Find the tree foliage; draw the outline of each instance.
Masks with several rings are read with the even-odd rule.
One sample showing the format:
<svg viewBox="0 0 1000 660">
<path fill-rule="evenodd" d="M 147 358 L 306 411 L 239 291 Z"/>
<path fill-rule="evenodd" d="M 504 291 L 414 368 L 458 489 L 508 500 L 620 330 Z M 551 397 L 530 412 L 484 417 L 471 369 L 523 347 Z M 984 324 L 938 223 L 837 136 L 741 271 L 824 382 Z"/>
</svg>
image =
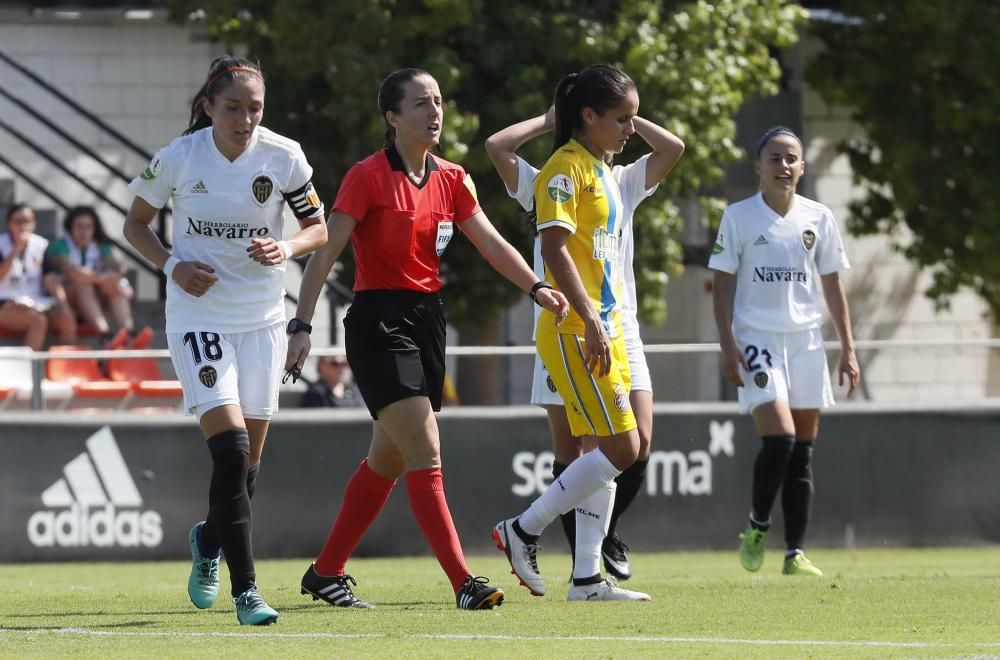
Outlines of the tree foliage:
<svg viewBox="0 0 1000 660">
<path fill-rule="evenodd" d="M 927 294 L 941 306 L 962 286 L 972 287 L 988 304 L 995 320 L 1000 320 L 1000 210 L 1000 155 L 997 144 L 1000 85 L 996 72 L 1000 56 L 1000 4 L 973 0 L 923 0 L 903 3 L 845 0 L 842 4 L 844 19 L 817 24 L 816 31 L 826 48 L 810 62 L 808 78 L 827 101 L 849 107 L 866 134 L 841 145 L 865 194 L 851 205 L 850 229 L 857 234 L 885 233 L 893 236 L 897 247 L 917 265 L 931 268 L 935 278 Z"/>
<path fill-rule="evenodd" d="M 644 319 L 662 318 L 662 297 L 668 273 L 679 271 L 682 251 L 675 239 L 682 221 L 675 200 L 698 198 L 711 222 L 719 217 L 722 200 L 700 196 L 706 188 L 720 181 L 724 165 L 742 156 L 734 141 L 733 115 L 750 96 L 774 94 L 780 70 L 769 49 L 792 46 L 803 10 L 782 0 L 731 0 L 688 2 L 633 0 L 580 3 L 575 0 L 517 0 L 500 4 L 474 0 L 220 0 L 199 8 L 200 2 L 171 0 L 175 15 L 182 20 L 204 20 L 214 35 L 260 59 L 267 77 L 266 125 L 301 141 L 316 170 L 316 185 L 328 201 L 333 198 L 345 169 L 382 145 L 383 122 L 376 109 L 376 86 L 387 73 L 402 66 L 421 66 L 438 79 L 447 102 L 441 154 L 464 165 L 476 182 L 482 206 L 503 235 L 528 254 L 531 229 L 505 192 L 481 146 L 486 136 L 513 122 L 545 112 L 556 83 L 563 75 L 599 61 L 619 64 L 635 79 L 640 93 L 640 114 L 669 128 L 687 142 L 686 155 L 656 196 L 644 205 L 636 219 L 636 272 Z M 517 299 L 518 292 L 490 268 L 467 241 L 456 240 L 445 254 L 443 270 L 450 319 L 460 325 L 490 319 Z M 551 146 L 544 137 L 527 146 L 522 154 L 540 168 Z M 635 138 L 625 162 L 643 152 Z M 349 283 L 353 268 L 344 268 L 338 277 Z"/>
</svg>

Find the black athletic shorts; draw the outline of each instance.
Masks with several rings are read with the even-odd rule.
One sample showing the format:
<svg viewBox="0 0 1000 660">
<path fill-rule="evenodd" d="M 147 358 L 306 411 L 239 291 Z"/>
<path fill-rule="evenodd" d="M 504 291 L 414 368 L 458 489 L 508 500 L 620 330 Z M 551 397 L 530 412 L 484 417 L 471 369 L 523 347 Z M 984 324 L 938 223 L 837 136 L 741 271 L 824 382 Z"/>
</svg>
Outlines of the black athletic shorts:
<svg viewBox="0 0 1000 660">
<path fill-rule="evenodd" d="M 434 412 L 441 409 L 445 367 L 445 347 L 446 325 L 442 301 L 438 295 L 402 290 L 375 290 L 358 292 L 344 320 L 346 354 L 357 385 L 373 418 L 377 419 L 377 412 L 392 403 L 412 396 L 428 396 Z"/>
</svg>

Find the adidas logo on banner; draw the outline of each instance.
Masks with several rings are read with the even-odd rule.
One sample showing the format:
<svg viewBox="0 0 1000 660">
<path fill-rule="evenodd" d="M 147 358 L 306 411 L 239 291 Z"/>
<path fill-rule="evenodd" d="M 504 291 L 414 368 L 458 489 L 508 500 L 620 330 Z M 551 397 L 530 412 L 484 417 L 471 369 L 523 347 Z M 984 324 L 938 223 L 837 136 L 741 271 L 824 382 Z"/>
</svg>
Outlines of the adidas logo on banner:
<svg viewBox="0 0 1000 660">
<path fill-rule="evenodd" d="M 765 245 L 769 243 L 763 235 L 759 235 L 753 244 L 754 245 Z"/>
<path fill-rule="evenodd" d="M 191 193 L 207 193 L 209 192 L 206 186 L 202 180 L 199 180 L 190 190 Z"/>
<path fill-rule="evenodd" d="M 105 426 L 87 439 L 85 451 L 64 465 L 63 476 L 41 493 L 41 500 L 47 510 L 37 511 L 29 518 L 27 529 L 29 541 L 36 547 L 68 547 L 91 546 L 154 547 L 160 545 L 163 537 L 161 515 L 155 511 L 141 511 L 143 500 L 118 448 L 110 428 Z"/>
</svg>

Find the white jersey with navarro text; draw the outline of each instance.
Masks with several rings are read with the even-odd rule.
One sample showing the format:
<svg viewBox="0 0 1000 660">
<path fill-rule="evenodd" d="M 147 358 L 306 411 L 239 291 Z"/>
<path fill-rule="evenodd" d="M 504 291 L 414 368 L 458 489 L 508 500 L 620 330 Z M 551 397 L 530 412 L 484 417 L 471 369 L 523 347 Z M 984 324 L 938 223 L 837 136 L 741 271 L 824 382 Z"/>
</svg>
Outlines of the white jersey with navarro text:
<svg viewBox="0 0 1000 660">
<path fill-rule="evenodd" d="M 312 169 L 298 144 L 258 125 L 247 150 L 231 162 L 216 147 L 210 127 L 176 139 L 158 152 L 148 168 L 128 185 L 130 190 L 155 208 L 162 208 L 172 199 L 172 255 L 183 261 L 198 261 L 211 265 L 219 279 L 202 297 L 192 297 L 171 280 L 167 282 L 166 333 L 177 333 L 208 329 L 225 333 L 249 332 L 284 321 L 283 282 L 286 263 L 275 266 L 262 265 L 250 258 L 247 249 L 253 238 L 282 239 L 284 205 L 287 200 L 298 216 L 318 217 L 324 213 L 311 184 Z"/>
<path fill-rule="evenodd" d="M 612 170 L 618 189 L 610 191 L 620 197 L 622 212 L 619 228 L 619 272 L 623 278 L 621 309 L 623 326 L 626 336 L 638 336 L 637 299 L 633 262 L 634 249 L 633 230 L 634 211 L 639 204 L 657 190 L 658 184 L 649 189 L 645 189 L 647 154 L 628 166 L 614 166 Z M 534 205 L 534 181 L 540 171 L 518 156 L 518 186 L 516 191 L 507 190 L 508 195 L 517 201 L 525 211 L 530 212 Z M 539 280 L 544 279 L 544 264 L 542 259 L 540 238 L 536 236 L 533 249 L 534 256 L 533 269 Z M 535 323 L 542 309 L 536 305 L 535 314 Z"/>
<path fill-rule="evenodd" d="M 754 196 L 731 205 L 725 211 L 709 263 L 710 268 L 736 275 L 736 291 L 733 312 L 733 326 L 776 332 L 792 332 L 818 327 L 823 319 L 817 276 L 831 274 L 850 267 L 833 213 L 826 206 L 798 195 L 786 216 L 782 217 L 767 205 L 759 192 Z"/>
</svg>

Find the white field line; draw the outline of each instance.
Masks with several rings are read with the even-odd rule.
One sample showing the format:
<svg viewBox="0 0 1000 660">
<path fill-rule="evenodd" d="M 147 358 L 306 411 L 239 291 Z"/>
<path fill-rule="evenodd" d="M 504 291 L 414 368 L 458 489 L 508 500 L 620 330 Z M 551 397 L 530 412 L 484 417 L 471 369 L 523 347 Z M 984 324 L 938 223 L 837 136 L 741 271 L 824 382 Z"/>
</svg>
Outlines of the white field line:
<svg viewBox="0 0 1000 660">
<path fill-rule="evenodd" d="M 526 635 L 446 634 L 391 635 L 378 633 L 283 633 L 257 629 L 252 632 L 167 632 L 143 631 L 139 632 L 90 630 L 85 628 L 38 629 L 30 630 L 11 630 L 0 627 L 0 635 L 39 635 L 52 634 L 91 637 L 153 638 L 170 637 L 209 638 L 223 638 L 268 637 L 286 639 L 413 639 L 451 641 L 455 640 L 466 641 L 491 640 L 508 642 L 529 641 L 599 641 L 672 644 L 739 645 L 776 646 L 846 647 L 908 648 L 1000 648 L 1000 642 L 914 642 L 866 640 L 799 640 L 777 639 L 743 639 L 715 637 L 645 636 L 536 636 Z"/>
</svg>

